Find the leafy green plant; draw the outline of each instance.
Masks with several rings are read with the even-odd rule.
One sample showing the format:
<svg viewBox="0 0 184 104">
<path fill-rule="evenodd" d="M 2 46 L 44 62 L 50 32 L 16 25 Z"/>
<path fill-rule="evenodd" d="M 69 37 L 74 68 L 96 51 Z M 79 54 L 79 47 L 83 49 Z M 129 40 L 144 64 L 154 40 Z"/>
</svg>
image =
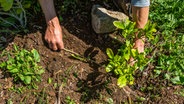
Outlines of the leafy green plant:
<svg viewBox="0 0 184 104">
<path fill-rule="evenodd" d="M 113 72 L 118 77 L 117 84 L 119 87 L 123 87 L 127 85 L 128 84 L 133 84 L 134 82 L 134 74 L 138 67 L 139 68 L 140 68 L 146 65 L 148 61 L 147 57 L 146 59 L 144 53 L 139 53 L 138 50 L 137 50 L 133 48 L 135 35 L 133 34 L 138 34 L 138 36 L 139 38 L 143 36 L 144 36 L 151 40 L 152 39 L 154 39 L 153 35 L 153 32 L 157 32 L 156 31 L 154 23 L 153 26 L 149 21 L 147 24 L 144 29 L 139 29 L 139 30 L 135 28 L 135 23 L 128 20 L 126 22 L 116 21 L 114 21 L 114 24 L 117 28 L 122 30 L 122 32 L 121 37 L 122 35 L 124 39 L 125 37 L 125 45 L 123 45 L 119 48 L 117 53 L 115 55 L 113 52 L 110 48 L 107 48 L 106 52 L 109 58 L 109 62 L 107 66 L 106 67 L 106 72 Z M 130 65 L 129 62 L 131 58 L 133 58 L 135 62 L 133 65 Z"/>
<path fill-rule="evenodd" d="M 17 46 L 15 44 L 14 46 L 14 52 L 7 52 L 8 58 L 8 60 L 0 64 L 0 68 L 4 69 L 4 71 L 10 73 L 10 74 L 14 79 L 15 82 L 20 82 L 20 81 L 27 85 L 33 85 L 33 87 L 36 87 L 35 82 L 40 81 L 41 81 L 41 74 L 44 73 L 44 69 L 41 69 L 43 68 L 36 63 L 40 62 L 40 57 L 38 52 L 34 49 L 33 49 L 30 51 L 23 49 L 19 50 Z"/>
<path fill-rule="evenodd" d="M 184 85 L 184 59 L 183 55 L 184 49 L 184 44 L 183 46 L 184 40 L 184 32 L 181 28 L 182 25 L 184 25 L 184 18 L 183 20 L 184 14 L 184 1 L 178 0 L 164 0 L 166 1 L 158 0 L 152 0 L 152 3 L 150 13 L 150 17 L 151 21 L 157 22 L 157 27 L 160 33 L 159 35 L 158 33 L 160 40 L 159 38 L 157 42 L 155 42 L 154 46 L 157 54 L 153 55 L 154 60 L 152 63 L 155 67 L 156 65 L 154 72 L 155 70 L 156 75 L 164 75 L 165 78 L 175 84 L 179 84 Z"/>
<path fill-rule="evenodd" d="M 31 3 L 29 2 L 27 2 L 19 0 L 0 0 L 1 7 L 0 10 L 0 18 L 1 22 L 0 20 L 1 25 L 7 27 L 7 26 L 11 26 L 15 28 L 16 29 L 21 28 L 19 27 L 24 28 L 25 28 L 27 24 L 27 19 L 26 15 L 25 8 L 29 8 Z"/>
<path fill-rule="evenodd" d="M 169 80 L 173 83 L 176 84 L 180 84 L 184 85 L 184 44 L 184 34 L 181 35 L 177 34 L 177 36 L 172 35 L 174 36 L 174 37 L 166 42 L 163 46 L 159 46 L 165 50 L 158 50 L 161 52 L 158 55 L 158 59 L 155 71 L 156 72 L 160 71 L 160 72 L 160 73 L 157 73 L 158 75 L 162 73 L 161 72 L 162 72 L 165 72 L 164 77 Z"/>
<path fill-rule="evenodd" d="M 5 34 L 15 34 L 19 32 L 26 32 L 27 30 L 25 29 L 27 25 L 27 21 L 28 21 L 27 15 L 33 14 L 34 13 L 29 13 L 28 9 L 33 8 L 31 9 L 35 12 L 37 9 L 38 11 L 38 5 L 34 5 L 34 6 L 32 5 L 38 3 L 37 1 L 27 0 L 0 0 L 0 25 L 2 28 L 0 31 L 0 33 Z"/>
</svg>

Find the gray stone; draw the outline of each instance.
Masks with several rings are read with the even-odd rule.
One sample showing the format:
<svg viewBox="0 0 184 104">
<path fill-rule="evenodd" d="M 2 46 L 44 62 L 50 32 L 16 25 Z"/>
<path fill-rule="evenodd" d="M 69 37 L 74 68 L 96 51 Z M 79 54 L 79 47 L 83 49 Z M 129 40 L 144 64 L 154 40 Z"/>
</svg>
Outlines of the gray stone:
<svg viewBox="0 0 184 104">
<path fill-rule="evenodd" d="M 104 8 L 99 5 L 94 5 L 92 8 L 91 16 L 92 18 L 92 27 L 96 33 L 100 34 L 105 33 L 113 32 L 116 28 L 113 24 L 113 21 L 117 20 L 122 21 L 126 21 L 124 20 L 128 19 L 128 16 L 123 13 L 115 11 L 108 10 Z"/>
</svg>

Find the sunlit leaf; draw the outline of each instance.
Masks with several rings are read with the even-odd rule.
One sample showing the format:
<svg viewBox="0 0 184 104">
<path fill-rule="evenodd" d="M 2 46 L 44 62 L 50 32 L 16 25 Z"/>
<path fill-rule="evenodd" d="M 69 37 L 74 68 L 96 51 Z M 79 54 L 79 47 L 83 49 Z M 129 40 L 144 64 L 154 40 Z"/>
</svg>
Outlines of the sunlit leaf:
<svg viewBox="0 0 184 104">
<path fill-rule="evenodd" d="M 115 26 L 120 29 L 124 29 L 125 28 L 122 22 L 120 21 L 115 21 L 113 22 L 114 26 Z"/>
<path fill-rule="evenodd" d="M 126 86 L 127 80 L 125 76 L 120 76 L 117 81 L 117 85 L 121 88 L 125 86 Z"/>
<path fill-rule="evenodd" d="M 33 54 L 34 58 L 36 62 L 40 62 L 40 57 L 38 52 L 36 52 L 38 51 L 34 49 L 31 51 Z"/>
<path fill-rule="evenodd" d="M 23 77 L 25 78 L 24 82 L 26 83 L 24 84 L 30 84 L 31 82 L 31 76 L 27 76 Z"/>
<path fill-rule="evenodd" d="M 113 49 L 107 48 L 106 51 L 107 54 L 110 59 L 112 59 L 114 56 L 114 54 L 112 50 Z"/>
</svg>

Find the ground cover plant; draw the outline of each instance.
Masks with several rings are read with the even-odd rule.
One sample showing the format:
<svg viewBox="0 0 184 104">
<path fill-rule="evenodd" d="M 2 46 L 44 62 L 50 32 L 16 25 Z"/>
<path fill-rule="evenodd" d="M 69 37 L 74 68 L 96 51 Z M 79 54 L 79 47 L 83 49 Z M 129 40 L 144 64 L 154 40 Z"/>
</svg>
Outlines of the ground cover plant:
<svg viewBox="0 0 184 104">
<path fill-rule="evenodd" d="M 169 80 L 175 84 L 179 84 L 183 85 L 184 83 L 184 70 L 183 64 L 184 66 L 183 59 L 183 51 L 184 51 L 183 47 L 183 43 L 184 35 L 182 26 L 184 25 L 183 17 L 184 10 L 183 12 L 184 5 L 183 7 L 184 2 L 182 1 L 177 1 L 175 2 L 171 0 L 166 2 L 164 2 L 161 0 L 152 0 L 153 3 L 152 10 L 155 11 L 150 14 L 151 21 L 157 22 L 160 33 L 156 35 L 159 37 L 159 38 L 157 42 L 153 43 L 154 44 L 156 49 L 157 49 L 155 57 L 157 57 L 158 58 L 155 71 L 157 74 L 161 74 L 161 72 L 164 72 L 164 77 Z M 158 9 L 158 3 L 160 7 Z"/>
<path fill-rule="evenodd" d="M 35 82 L 40 82 L 41 80 L 41 74 L 44 73 L 44 69 L 41 69 L 43 68 L 36 63 L 40 62 L 40 57 L 38 52 L 34 49 L 33 48 L 30 52 L 24 49 L 22 49 L 20 50 L 15 44 L 14 46 L 14 51 L 6 52 L 5 50 L 2 54 L 1 57 L 6 56 L 4 55 L 8 56 L 8 60 L 6 62 L 2 62 L 0 65 L 0 69 L 1 68 L 3 69 L 5 73 L 10 73 L 10 75 L 15 79 L 12 79 L 16 82 L 23 82 L 23 84 L 30 85 L 32 85 L 33 88 L 36 88 L 37 86 Z"/>
<path fill-rule="evenodd" d="M 46 26 L 43 13 L 41 16 L 41 10 L 36 1 L 28 0 L 6 0 L 12 3 L 2 3 L 4 0 L 0 0 L 1 7 L 0 12 L 6 13 L 20 17 L 24 20 L 22 13 L 16 14 L 17 1 L 21 2 L 22 7 L 26 4 L 29 8 L 24 8 L 26 14 L 27 24 L 23 30 L 20 21 L 8 15 L 0 15 L 4 19 L 16 26 L 17 29 L 13 26 L 4 22 L 0 21 L 1 28 L 0 37 L 0 65 L 0 103 L 27 104 L 31 103 L 34 104 L 91 104 L 135 104 L 133 103 L 147 104 L 151 103 L 156 104 L 184 104 L 183 75 L 184 70 L 183 67 L 183 50 L 184 30 L 183 28 L 184 8 L 182 0 L 151 0 L 151 3 L 149 19 L 150 21 L 145 29 L 141 30 L 137 30 L 134 27 L 134 23 L 130 21 L 124 23 L 120 22 L 114 22 L 114 24 L 119 30 L 112 33 L 106 34 L 96 34 L 91 27 L 91 16 L 90 12 L 93 4 L 99 4 L 108 9 L 113 10 L 118 10 L 111 0 L 63 0 L 63 3 L 59 0 L 55 0 L 56 10 L 61 22 L 63 33 L 63 38 L 65 45 L 65 49 L 59 52 L 54 52 L 47 48 L 47 45 L 43 38 Z M 147 36 L 146 41 L 145 54 L 138 54 L 137 50 L 132 49 L 132 44 L 133 38 L 130 34 L 135 32 L 140 31 L 140 36 L 143 34 Z M 138 60 L 134 67 L 126 64 L 131 56 Z M 16 63 L 16 68 L 12 68 L 12 63 Z M 152 34 L 144 34 L 151 32 L 145 31 L 150 29 Z M 32 70 L 34 69 L 40 69 L 42 73 L 38 74 L 39 70 Z M 37 79 L 42 79 L 38 82 L 34 82 Z M 27 74 L 23 71 L 31 71 Z M 32 81 L 36 84 L 30 87 L 32 85 Z M 16 37 L 11 37 L 13 33 Z M 20 69 L 17 73 L 18 65 Z M 141 67 L 137 69 L 137 66 L 143 66 Z M 3 10 L 4 6 L 6 10 Z"/>
</svg>

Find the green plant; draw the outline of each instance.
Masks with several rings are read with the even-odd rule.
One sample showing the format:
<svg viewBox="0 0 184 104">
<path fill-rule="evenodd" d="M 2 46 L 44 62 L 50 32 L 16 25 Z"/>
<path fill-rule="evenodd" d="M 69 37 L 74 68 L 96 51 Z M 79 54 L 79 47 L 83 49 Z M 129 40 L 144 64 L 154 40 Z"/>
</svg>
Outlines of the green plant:
<svg viewBox="0 0 184 104">
<path fill-rule="evenodd" d="M 29 11 L 27 10 L 31 8 L 34 12 L 38 11 L 38 5 L 33 5 L 39 2 L 35 1 L 29 0 L 0 0 L 0 25 L 2 28 L 0 31 L 0 33 L 7 34 L 15 34 L 19 32 L 24 32 L 28 31 L 26 30 L 25 29 L 27 25 L 27 21 L 28 21 L 27 15 L 30 15 Z"/>
<path fill-rule="evenodd" d="M 65 100 L 66 104 L 75 104 L 74 100 L 71 99 L 70 96 L 67 96 Z"/>
<path fill-rule="evenodd" d="M 154 59 L 152 63 L 155 67 L 156 65 L 154 72 L 155 70 L 156 75 L 162 75 L 168 80 L 175 84 L 179 84 L 184 85 L 184 60 L 184 53 L 183 55 L 184 49 L 184 44 L 183 46 L 184 40 L 184 32 L 181 28 L 182 24 L 183 26 L 184 21 L 183 16 L 184 18 L 184 1 L 178 0 L 164 0 L 166 1 L 158 0 L 152 0 L 152 3 L 150 13 L 150 17 L 151 21 L 157 22 L 157 27 L 160 33 L 159 35 L 158 33 L 160 39 L 158 39 L 158 41 L 153 44 L 155 48 L 157 55 L 156 53 L 153 57 Z"/>
<path fill-rule="evenodd" d="M 160 73 L 157 73 L 158 75 L 164 72 L 164 77 L 169 80 L 173 83 L 176 84 L 180 84 L 184 85 L 184 73 L 184 44 L 183 46 L 184 40 L 184 34 L 181 35 L 177 34 L 177 36 L 175 36 L 173 35 L 172 39 L 168 40 L 167 41 L 163 46 L 159 46 L 165 50 L 158 50 L 161 52 L 158 55 L 158 59 L 156 67 L 155 72 L 159 72 L 160 70 Z"/>
<path fill-rule="evenodd" d="M 148 61 L 147 57 L 146 59 L 144 53 L 139 53 L 138 50 L 134 49 L 133 47 L 135 35 L 136 33 L 139 38 L 143 36 L 147 37 L 149 40 L 154 39 L 153 34 L 153 32 L 157 32 L 156 31 L 154 23 L 153 26 L 149 21 L 147 24 L 144 29 L 139 29 L 139 30 L 135 28 L 135 23 L 128 20 L 124 22 L 118 21 L 114 21 L 114 24 L 117 28 L 122 30 L 122 32 L 121 37 L 122 35 L 124 39 L 125 37 L 125 45 L 123 45 L 119 48 L 117 53 L 115 55 L 113 52 L 110 48 L 107 48 L 106 52 L 109 58 L 109 62 L 107 66 L 106 67 L 106 72 L 113 72 L 118 77 L 117 84 L 119 87 L 123 87 L 127 85 L 128 84 L 133 84 L 134 80 L 134 76 L 133 76 L 138 67 L 140 68 L 146 65 Z M 131 58 L 133 58 L 135 62 L 134 65 L 130 65 L 129 62 Z"/>
<path fill-rule="evenodd" d="M 19 0 L 0 0 L 1 7 L 0 10 L 0 18 L 1 22 L 0 20 L 1 25 L 6 27 L 8 26 L 12 26 L 17 29 L 21 27 L 21 28 L 25 28 L 27 24 L 27 19 L 26 15 L 25 8 L 29 8 L 30 6 L 30 2 L 27 2 Z"/>
<path fill-rule="evenodd" d="M 40 57 L 38 52 L 34 49 L 33 49 L 30 51 L 28 51 L 24 49 L 19 50 L 17 46 L 15 44 L 14 46 L 14 52 L 9 52 L 5 53 L 8 55 L 8 60 L 3 62 L 0 64 L 0 68 L 4 69 L 6 73 L 7 72 L 10 73 L 10 74 L 14 79 L 15 82 L 19 82 L 20 81 L 27 85 L 31 85 L 36 88 L 35 81 L 41 81 L 41 74 L 44 73 L 44 69 L 41 69 L 43 68 L 36 63 L 40 62 Z"/>
</svg>

